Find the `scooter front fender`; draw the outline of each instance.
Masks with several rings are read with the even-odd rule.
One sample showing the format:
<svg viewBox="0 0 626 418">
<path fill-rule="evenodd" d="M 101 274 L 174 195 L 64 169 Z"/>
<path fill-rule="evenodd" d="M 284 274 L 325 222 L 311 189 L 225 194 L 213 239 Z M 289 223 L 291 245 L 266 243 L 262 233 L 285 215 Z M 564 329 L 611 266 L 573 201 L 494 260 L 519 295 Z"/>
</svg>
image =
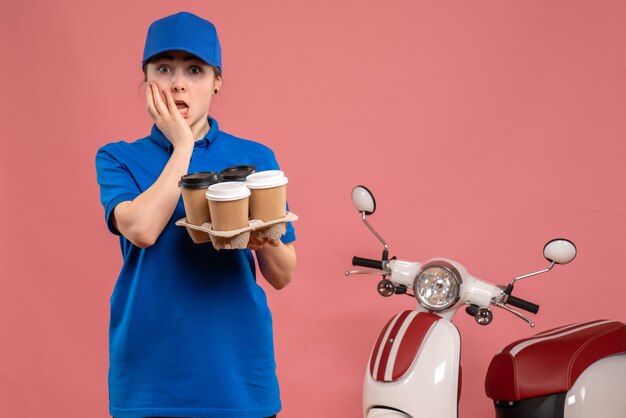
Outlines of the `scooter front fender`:
<svg viewBox="0 0 626 418">
<path fill-rule="evenodd" d="M 363 416 L 368 417 L 373 408 L 388 408 L 402 412 L 413 418 L 457 418 L 458 383 L 460 356 L 460 336 L 456 327 L 446 319 L 415 311 L 397 314 L 383 331 L 370 357 L 370 362 L 365 374 L 364 391 Z M 413 347 L 414 356 L 407 371 L 401 376 L 395 376 L 391 373 L 407 342 L 420 341 L 419 347 Z M 414 335 L 420 332 L 424 335 Z"/>
</svg>

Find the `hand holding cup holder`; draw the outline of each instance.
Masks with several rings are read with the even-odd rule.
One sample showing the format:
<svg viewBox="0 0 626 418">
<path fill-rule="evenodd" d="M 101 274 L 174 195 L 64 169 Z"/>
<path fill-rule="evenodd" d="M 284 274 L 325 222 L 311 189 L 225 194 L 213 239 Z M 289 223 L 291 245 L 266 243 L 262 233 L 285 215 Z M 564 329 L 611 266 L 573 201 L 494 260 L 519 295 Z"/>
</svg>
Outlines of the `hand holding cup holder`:
<svg viewBox="0 0 626 418">
<path fill-rule="evenodd" d="M 176 225 L 185 227 L 195 244 L 210 242 L 217 249 L 245 249 L 252 235 L 277 241 L 286 231 L 286 223 L 297 220 L 298 216 L 286 211 L 286 185 L 288 180 L 282 171 L 272 170 L 255 173 L 255 166 L 234 166 L 221 171 L 221 182 L 212 184 L 204 189 L 204 204 L 210 215 L 202 218 L 203 222 L 193 221 L 191 211 L 198 211 L 197 207 L 188 206 L 187 200 L 184 200 L 187 217 L 177 221 Z"/>
<path fill-rule="evenodd" d="M 210 241 L 215 249 L 245 249 L 247 246 L 252 234 L 274 240 L 278 240 L 286 231 L 286 223 L 295 221 L 299 219 L 297 215 L 290 212 L 288 212 L 285 217 L 266 222 L 255 219 L 249 219 L 247 227 L 229 231 L 219 231 L 213 230 L 211 223 L 205 223 L 200 226 L 189 224 L 185 218 L 178 220 L 175 225 L 186 227 L 188 232 L 194 243 L 198 244 L 205 243 Z"/>
</svg>

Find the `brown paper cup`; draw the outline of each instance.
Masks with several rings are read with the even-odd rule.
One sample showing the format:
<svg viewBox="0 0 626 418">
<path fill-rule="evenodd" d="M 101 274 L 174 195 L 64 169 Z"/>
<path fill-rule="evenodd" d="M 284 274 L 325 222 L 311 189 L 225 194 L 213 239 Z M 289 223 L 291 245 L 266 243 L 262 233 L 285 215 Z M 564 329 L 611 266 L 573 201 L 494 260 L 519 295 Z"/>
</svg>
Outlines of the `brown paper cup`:
<svg viewBox="0 0 626 418">
<path fill-rule="evenodd" d="M 181 190 L 187 219 L 188 223 L 199 226 L 206 222 L 210 222 L 210 214 L 205 195 L 207 188 L 211 185 L 219 182 L 219 175 L 213 172 L 198 172 L 182 176 L 178 184 Z"/>
<path fill-rule="evenodd" d="M 266 222 L 281 218 L 286 216 L 286 187 L 288 180 L 282 171 L 278 170 L 268 170 L 251 174 L 246 179 L 246 185 L 251 190 L 250 203 L 250 215 L 252 219 L 257 219 Z"/>
<path fill-rule="evenodd" d="M 244 228 L 248 226 L 249 197 L 246 197 L 241 199 L 228 201 L 223 201 L 207 200 L 211 215 L 213 230 L 220 231 L 227 231 Z"/>
<path fill-rule="evenodd" d="M 200 226 L 204 223 L 212 221 L 211 220 L 210 212 L 205 195 L 206 189 L 189 189 L 183 188 L 181 191 L 187 219 L 187 222 L 191 224 Z"/>
<path fill-rule="evenodd" d="M 258 219 L 266 222 L 286 216 L 286 184 L 281 186 L 262 189 L 251 189 L 250 204 L 250 215 L 252 219 Z"/>
<path fill-rule="evenodd" d="M 248 216 L 250 191 L 243 182 L 223 182 L 210 186 L 205 194 L 209 206 L 212 222 L 212 229 L 216 231 L 229 231 L 248 227 Z"/>
</svg>

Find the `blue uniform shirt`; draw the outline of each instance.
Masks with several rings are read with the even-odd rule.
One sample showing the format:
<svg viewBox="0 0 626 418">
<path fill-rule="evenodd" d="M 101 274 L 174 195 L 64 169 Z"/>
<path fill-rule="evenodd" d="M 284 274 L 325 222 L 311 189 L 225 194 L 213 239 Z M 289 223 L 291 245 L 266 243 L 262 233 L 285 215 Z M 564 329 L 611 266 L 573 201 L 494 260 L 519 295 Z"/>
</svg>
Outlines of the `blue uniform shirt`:
<svg viewBox="0 0 626 418">
<path fill-rule="evenodd" d="M 109 342 L 110 356 L 109 379 L 110 413 L 116 417 L 183 416 L 256 418 L 274 415 L 281 407 L 275 368 L 271 314 L 267 305 L 265 293 L 256 283 L 254 258 L 249 250 L 214 250 L 211 244 L 194 244 L 184 228 L 175 226 L 175 221 L 185 216 L 182 198 L 167 225 L 153 246 L 142 250 L 120 235 L 123 265 L 111 297 Z M 111 232 L 119 235 L 111 221 L 112 211 L 119 202 L 132 200 L 155 182 L 171 155 L 172 145 L 155 125 L 149 136 L 131 143 L 115 142 L 100 148 L 96 156 L 97 175 L 107 223 Z M 195 143 L 188 173 L 203 171 L 219 171 L 233 165 L 255 165 L 258 171 L 279 169 L 273 152 L 262 144 L 238 138 L 220 131 L 216 120 L 209 118 L 211 128 L 205 137 Z M 284 243 L 295 241 L 293 226 L 288 224 L 287 233 L 281 238 Z"/>
</svg>

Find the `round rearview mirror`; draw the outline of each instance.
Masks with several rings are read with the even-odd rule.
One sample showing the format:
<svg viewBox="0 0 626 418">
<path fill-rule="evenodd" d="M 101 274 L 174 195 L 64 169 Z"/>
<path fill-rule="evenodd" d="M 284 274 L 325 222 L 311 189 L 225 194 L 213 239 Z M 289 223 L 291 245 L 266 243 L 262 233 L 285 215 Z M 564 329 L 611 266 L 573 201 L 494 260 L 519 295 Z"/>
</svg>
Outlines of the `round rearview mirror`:
<svg viewBox="0 0 626 418">
<path fill-rule="evenodd" d="M 572 261 L 575 257 L 577 252 L 576 247 L 570 240 L 560 238 L 558 239 L 554 239 L 550 241 L 545 245 L 544 250 L 544 256 L 548 261 L 553 262 L 557 264 L 566 264 Z"/>
<path fill-rule="evenodd" d="M 373 214 L 376 208 L 375 200 L 373 195 L 366 187 L 362 186 L 356 186 L 352 191 L 352 200 L 355 207 L 359 212 L 363 212 L 367 215 Z"/>
</svg>

